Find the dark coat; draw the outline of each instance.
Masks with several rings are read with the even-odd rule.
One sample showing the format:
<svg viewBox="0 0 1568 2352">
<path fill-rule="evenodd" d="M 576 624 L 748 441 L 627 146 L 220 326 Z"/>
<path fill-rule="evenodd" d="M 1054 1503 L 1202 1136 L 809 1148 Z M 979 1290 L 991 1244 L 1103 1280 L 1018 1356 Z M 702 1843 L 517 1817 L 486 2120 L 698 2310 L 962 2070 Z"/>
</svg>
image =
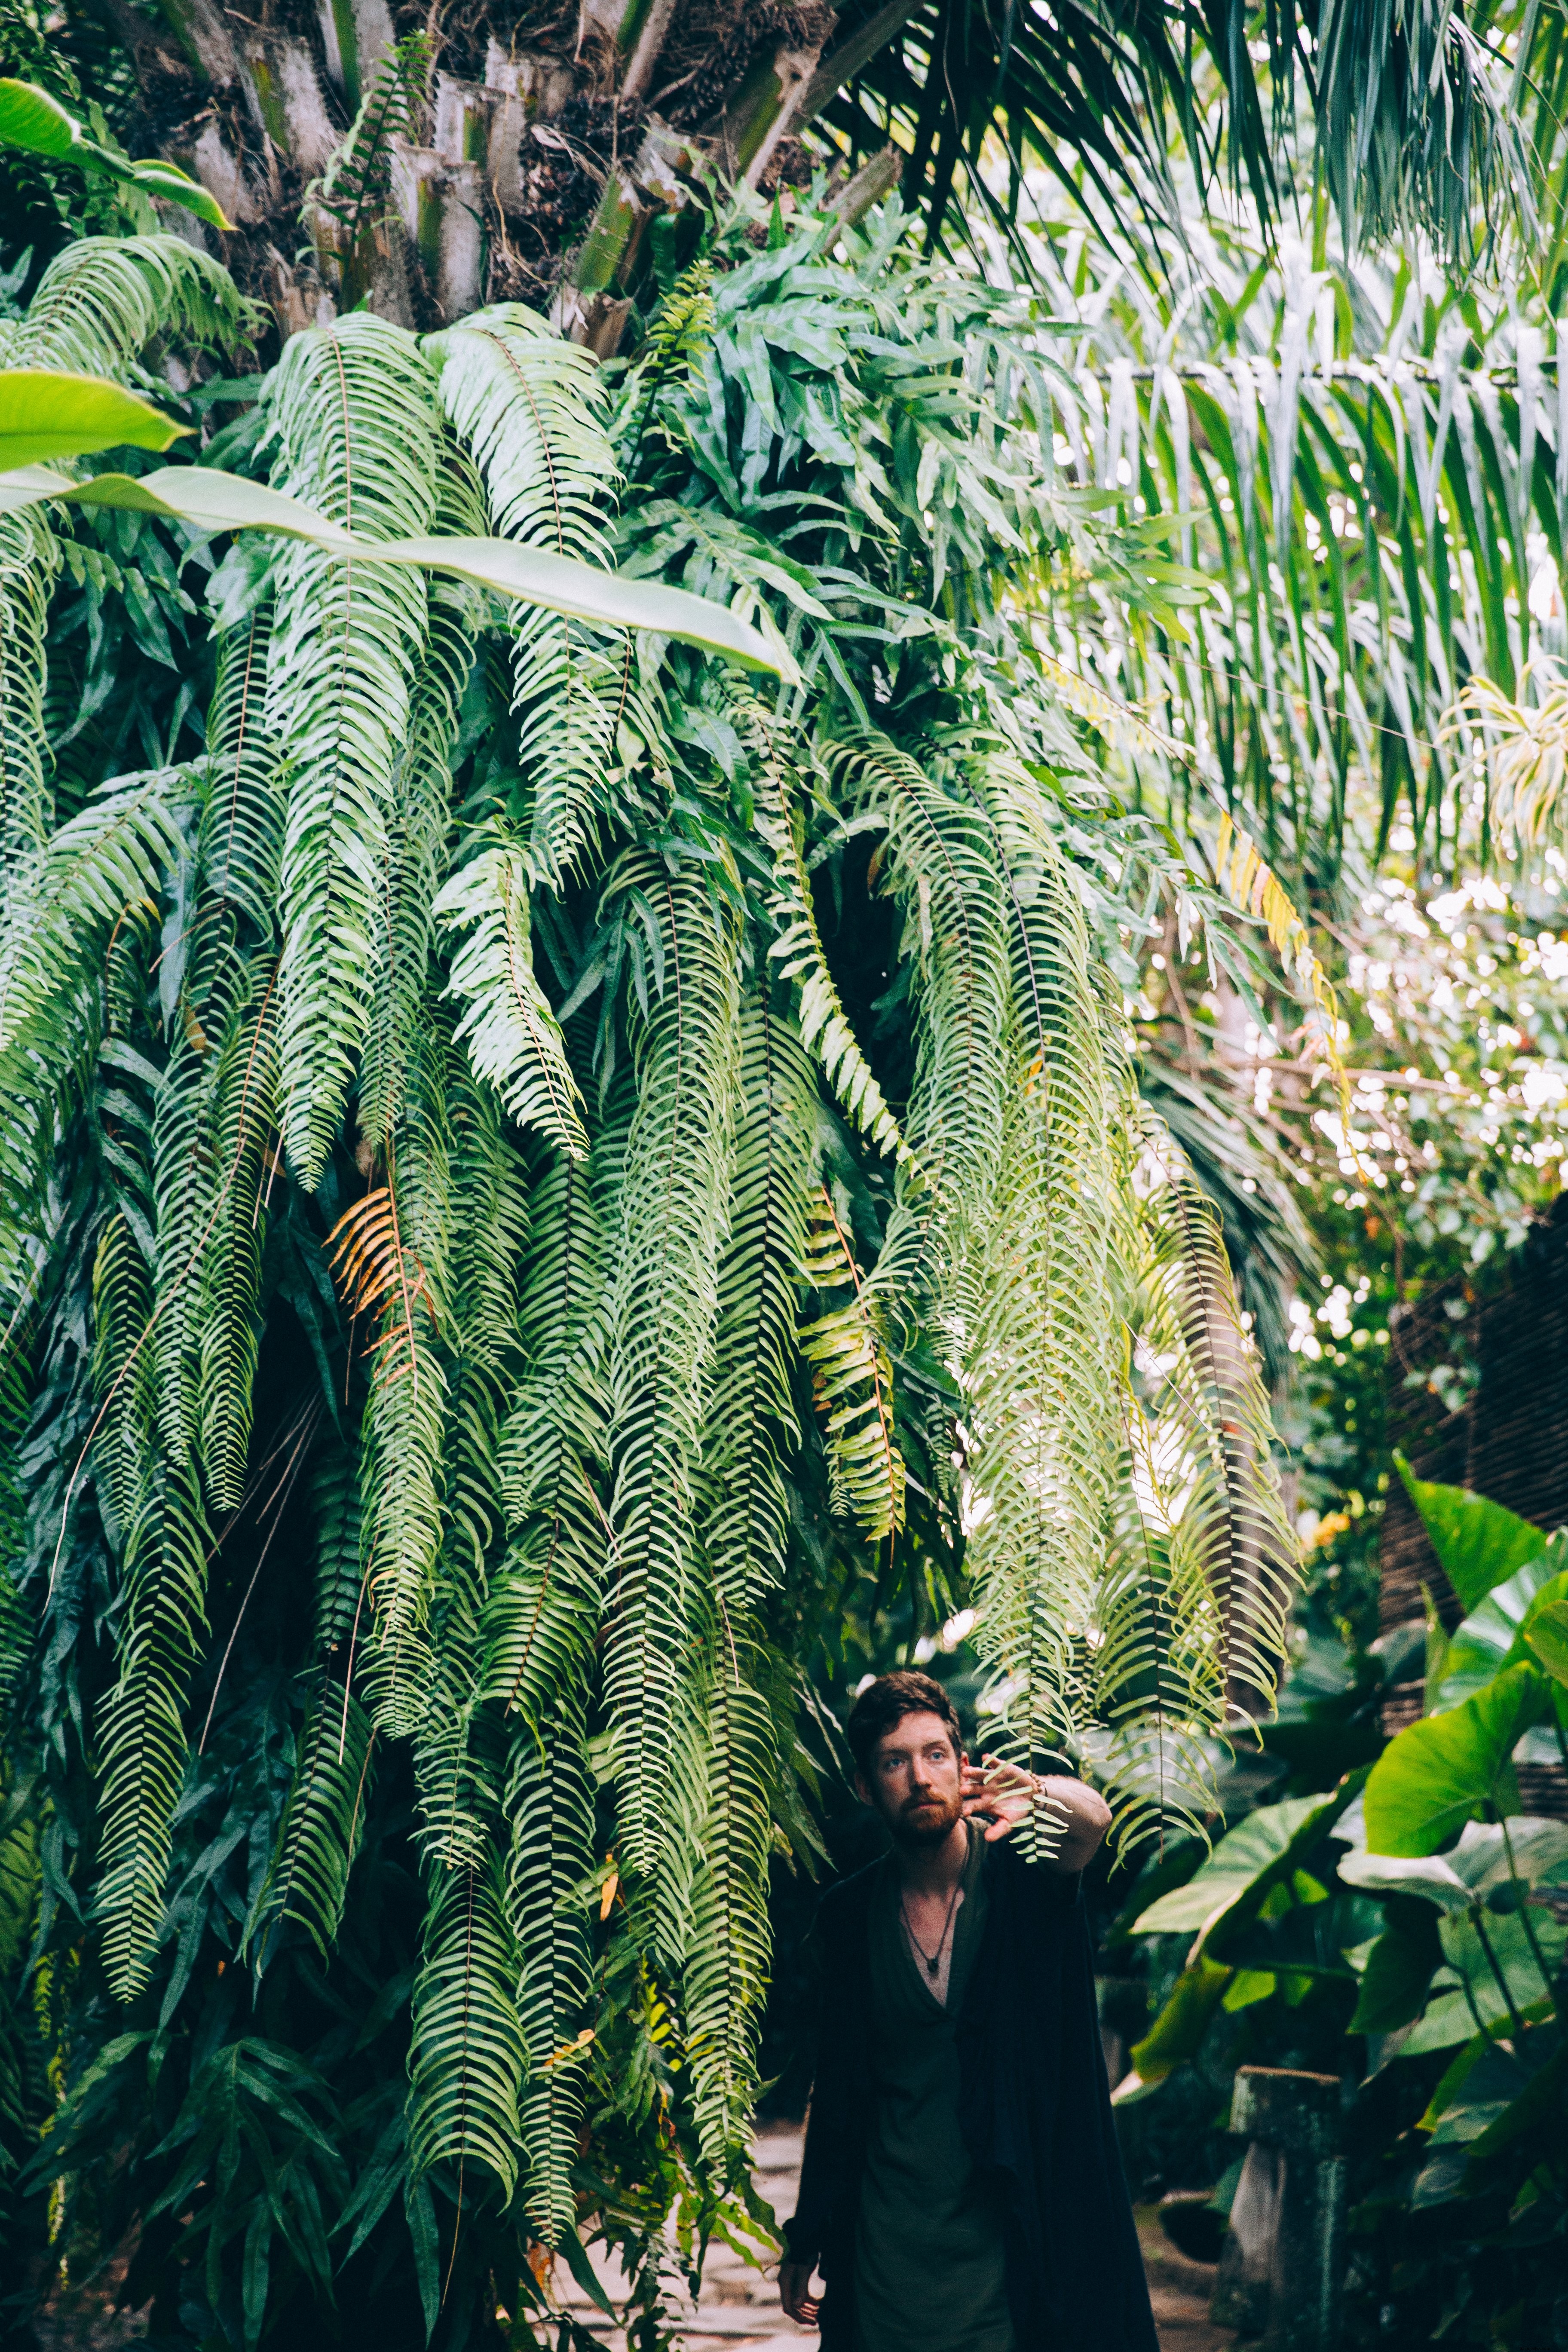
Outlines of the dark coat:
<svg viewBox="0 0 1568 2352">
<path fill-rule="evenodd" d="M 1002 2203 L 1008 2294 L 1018 2352 L 1158 2352 L 1155 2330 L 1110 2105 L 1097 2014 L 1090 1945 L 1079 1879 L 1026 1864 L 1005 1840 L 985 1848 L 987 1919 L 957 2019 L 961 2072 L 960 2122 L 971 2156 Z M 822 2013 L 797 2210 L 784 2230 L 790 2258 L 820 2267 L 826 2286 L 821 2321 L 824 2352 L 852 2352 L 856 2223 L 873 2099 L 869 1913 L 878 1864 L 832 1889 L 821 1906 Z"/>
</svg>

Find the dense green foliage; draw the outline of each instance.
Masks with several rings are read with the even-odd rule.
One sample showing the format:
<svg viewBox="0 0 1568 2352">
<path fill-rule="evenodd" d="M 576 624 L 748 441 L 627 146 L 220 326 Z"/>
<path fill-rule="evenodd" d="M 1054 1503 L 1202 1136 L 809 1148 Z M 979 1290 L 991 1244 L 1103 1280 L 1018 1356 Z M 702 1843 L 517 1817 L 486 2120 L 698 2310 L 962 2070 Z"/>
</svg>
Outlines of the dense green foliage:
<svg viewBox="0 0 1568 2352">
<path fill-rule="evenodd" d="M 1246 987 L 1252 950 L 1171 836 L 1109 800 L 1035 653 L 1016 585 L 1074 562 L 1166 608 L 1179 583 L 1037 467 L 1048 373 L 1029 309 L 912 262 L 896 209 L 864 240 L 826 215 L 724 227 L 618 383 L 516 305 L 420 339 L 365 312 L 292 339 L 257 401 L 207 446 L 373 541 L 481 531 L 734 604 L 784 632 L 803 682 L 769 692 L 689 647 L 490 603 L 463 582 L 258 538 L 216 555 L 150 518 L 17 517 L 14 814 L 0 977 L 12 1560 L 5 1601 L 16 1871 L 10 2245 L 80 2277 L 138 2223 L 126 2293 L 168 2341 L 253 2342 L 282 2321 L 457 2344 L 541 2303 L 531 2252 L 605 2236 L 657 2333 L 665 2215 L 686 2254 L 742 2219 L 771 1853 L 809 1858 L 818 1744 L 806 1687 L 851 1596 L 903 1590 L 926 1626 L 973 1593 L 998 1746 L 1088 1761 L 1137 1826 L 1208 1807 L 1214 1735 L 1240 1694 L 1268 1685 L 1291 1570 L 1263 1397 L 1210 1210 L 1131 1087 L 1119 976 L 1169 893 Z M 52 266 L 7 354 L 124 372 L 156 328 L 211 349 L 246 326 L 222 274 L 174 244 L 82 242 Z M 171 607 L 190 632 L 176 693 L 156 686 Z"/>
</svg>

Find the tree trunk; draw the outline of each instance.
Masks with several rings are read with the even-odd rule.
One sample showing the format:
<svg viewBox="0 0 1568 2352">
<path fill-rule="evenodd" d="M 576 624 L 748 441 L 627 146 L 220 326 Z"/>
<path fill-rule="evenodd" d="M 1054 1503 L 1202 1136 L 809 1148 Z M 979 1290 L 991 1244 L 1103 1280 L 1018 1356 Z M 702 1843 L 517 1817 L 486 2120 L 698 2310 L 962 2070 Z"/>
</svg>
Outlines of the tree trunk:
<svg viewBox="0 0 1568 2352">
<path fill-rule="evenodd" d="M 811 116 L 905 23 L 914 0 L 896 0 L 845 30 L 826 0 L 545 0 L 514 22 L 502 8 L 450 9 L 439 26 L 384 0 L 289 0 L 255 22 L 208 0 L 160 0 L 157 16 L 128 0 L 99 0 L 136 65 L 151 143 L 202 180 L 235 226 L 226 238 L 169 207 L 183 233 L 225 259 L 244 289 L 271 310 L 280 339 L 362 302 L 405 325 L 428 331 L 496 299 L 523 299 L 604 357 L 619 349 L 634 313 L 694 244 L 704 189 L 717 183 L 772 191 L 808 179 L 812 166 L 799 138 Z M 898 182 L 903 158 L 891 148 L 856 174 L 840 195 L 847 215 L 864 210 Z"/>
</svg>

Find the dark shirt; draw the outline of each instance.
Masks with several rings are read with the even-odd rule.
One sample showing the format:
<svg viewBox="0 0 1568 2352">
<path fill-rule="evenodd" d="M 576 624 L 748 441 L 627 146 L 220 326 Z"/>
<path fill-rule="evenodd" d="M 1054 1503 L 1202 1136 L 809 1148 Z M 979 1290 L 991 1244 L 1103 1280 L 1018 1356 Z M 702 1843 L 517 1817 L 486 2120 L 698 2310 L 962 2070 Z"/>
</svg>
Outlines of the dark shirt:
<svg viewBox="0 0 1568 2352">
<path fill-rule="evenodd" d="M 987 1916 L 983 1837 L 971 1824 L 969 1854 L 951 1927 L 951 1964 L 944 2006 L 906 1930 L 897 1864 L 890 1853 L 883 1862 L 869 1919 L 873 2033 L 871 2062 L 874 2105 L 859 2202 L 855 2285 L 858 2352 L 1013 2352 L 1001 2220 L 966 2150 L 959 2123 L 958 2010 Z"/>
<path fill-rule="evenodd" d="M 1017 2352 L 1158 2352 L 1142 2267 L 1115 2137 L 1098 2025 L 1089 1942 L 1079 1880 L 1026 1864 L 1005 1839 L 982 1848 L 986 1916 L 955 2010 L 959 2128 L 975 2176 L 1001 2217 L 1006 2289 Z M 868 2148 L 878 2113 L 871 1930 L 880 1863 L 831 1890 L 821 1908 L 819 1929 L 825 1993 L 797 2211 L 784 2228 L 791 2258 L 820 2267 L 826 2285 L 821 2324 L 825 2352 L 856 2352 L 856 2240 Z"/>
</svg>

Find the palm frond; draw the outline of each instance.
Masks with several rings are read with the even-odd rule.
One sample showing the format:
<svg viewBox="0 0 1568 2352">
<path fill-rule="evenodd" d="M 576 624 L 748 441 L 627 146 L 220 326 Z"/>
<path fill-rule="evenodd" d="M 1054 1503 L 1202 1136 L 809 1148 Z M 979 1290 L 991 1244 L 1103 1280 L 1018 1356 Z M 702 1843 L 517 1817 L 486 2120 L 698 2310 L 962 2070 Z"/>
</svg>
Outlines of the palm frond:
<svg viewBox="0 0 1568 2352">
<path fill-rule="evenodd" d="M 777 1772 L 776 1735 L 767 1702 L 746 1681 L 747 1653 L 721 1601 L 710 1661 L 711 1691 L 708 1707 L 707 1803 L 692 1889 L 684 1987 L 687 2061 L 692 2072 L 695 2116 L 704 2155 L 720 2179 L 745 2158 L 756 2092 L 756 2043 L 760 2011 L 768 1983 L 771 1939 L 767 1904 L 767 1862 L 772 1832 L 771 1792 Z"/>
<path fill-rule="evenodd" d="M 365 1815 L 374 1731 L 367 1713 L 350 1691 L 330 1675 L 318 1675 L 299 1738 L 288 1799 L 268 1868 L 246 1927 L 245 1944 L 255 1948 L 258 1972 L 265 1969 L 275 1927 L 289 1919 L 303 1927 L 324 1959 L 335 1943 Z"/>
<path fill-rule="evenodd" d="M 869 1287 L 855 1258 L 850 1239 L 826 1186 L 819 1186 L 808 1207 L 806 1244 L 801 1262 L 802 1277 L 819 1297 L 850 1295 L 799 1328 L 796 1336 L 801 1354 L 812 1369 L 814 1398 L 822 1415 L 836 1506 L 852 1516 L 868 1540 L 889 1542 L 905 1522 L 907 1472 L 894 1435 L 892 1372 L 882 1326 L 880 1299 Z"/>
<path fill-rule="evenodd" d="M 51 824 L 53 799 L 44 712 L 47 659 L 45 639 L 50 593 L 60 562 L 58 547 L 39 513 L 35 509 L 0 517 L 0 854 L 4 855 L 6 893 L 13 864 L 28 852 L 40 852 Z"/>
<path fill-rule="evenodd" d="M 24 320 L 5 331 L 2 355 L 5 366 L 43 368 L 123 378 L 127 368 L 156 336 L 172 330 L 199 346 L 232 352 L 251 331 L 258 314 L 241 297 L 224 267 L 178 236 L 156 235 L 129 237 L 82 237 L 64 247 L 43 273 Z"/>
</svg>

